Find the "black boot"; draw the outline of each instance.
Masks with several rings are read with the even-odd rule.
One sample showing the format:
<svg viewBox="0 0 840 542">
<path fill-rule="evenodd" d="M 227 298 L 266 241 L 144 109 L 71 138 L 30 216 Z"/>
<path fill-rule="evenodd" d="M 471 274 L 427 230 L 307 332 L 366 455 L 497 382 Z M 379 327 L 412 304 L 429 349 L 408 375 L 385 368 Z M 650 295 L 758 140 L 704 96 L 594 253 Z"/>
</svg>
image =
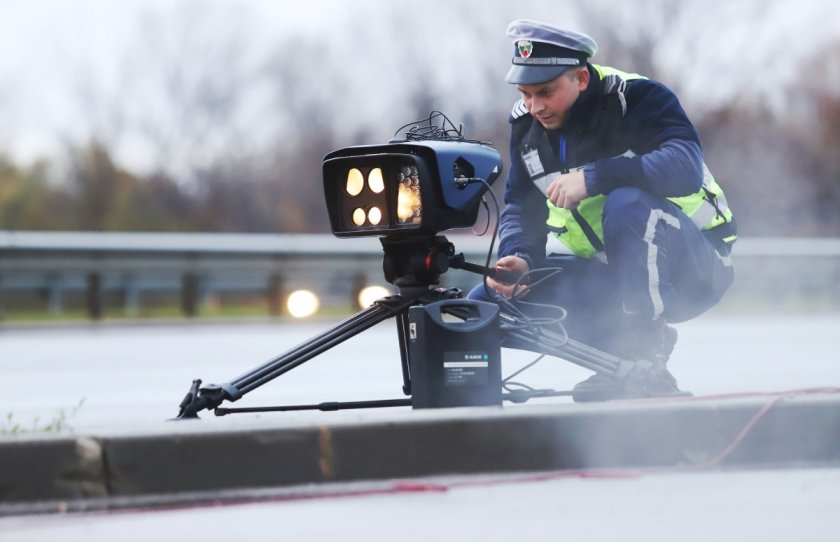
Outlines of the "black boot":
<svg viewBox="0 0 840 542">
<path fill-rule="evenodd" d="M 636 321 L 625 321 L 617 335 L 618 340 L 612 349 L 617 356 L 630 362 L 620 369 L 621 375 L 617 377 L 597 373 L 573 387 L 572 396 L 575 402 L 586 402 L 647 397 L 688 395 L 678 388 L 676 380 L 665 367 L 677 341 L 677 330 L 665 324 L 663 320 L 642 322 Z"/>
</svg>

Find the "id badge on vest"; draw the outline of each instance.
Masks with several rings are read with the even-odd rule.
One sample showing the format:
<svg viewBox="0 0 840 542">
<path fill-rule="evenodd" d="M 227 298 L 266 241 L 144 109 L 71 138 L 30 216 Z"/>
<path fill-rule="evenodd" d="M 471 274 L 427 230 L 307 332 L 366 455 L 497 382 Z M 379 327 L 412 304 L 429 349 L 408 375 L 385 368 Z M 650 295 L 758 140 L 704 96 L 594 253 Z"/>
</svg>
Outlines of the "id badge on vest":
<svg viewBox="0 0 840 542">
<path fill-rule="evenodd" d="M 545 195 L 548 187 L 555 178 L 560 175 L 559 173 L 545 174 L 545 169 L 541 160 L 537 149 L 523 152 L 521 156 L 531 179 L 532 183 Z"/>
<path fill-rule="evenodd" d="M 523 153 L 522 154 L 522 158 L 530 177 L 533 178 L 544 174 L 544 170 L 537 148 Z"/>
</svg>

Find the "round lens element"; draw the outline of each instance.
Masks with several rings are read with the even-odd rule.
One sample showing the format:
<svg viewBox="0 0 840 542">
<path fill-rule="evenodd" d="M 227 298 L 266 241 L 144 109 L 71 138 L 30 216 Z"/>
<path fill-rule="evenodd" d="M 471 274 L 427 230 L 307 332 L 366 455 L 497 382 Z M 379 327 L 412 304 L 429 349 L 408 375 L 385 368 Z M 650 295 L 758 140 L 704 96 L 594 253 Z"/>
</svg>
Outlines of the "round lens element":
<svg viewBox="0 0 840 542">
<path fill-rule="evenodd" d="M 397 215 L 400 222 L 404 222 L 412 216 L 412 205 L 410 189 L 403 186 L 400 186 L 398 195 Z"/>
<path fill-rule="evenodd" d="M 348 173 L 345 188 L 347 193 L 352 196 L 358 195 L 362 190 L 364 186 L 364 179 L 363 175 L 359 169 L 353 168 Z"/>
<path fill-rule="evenodd" d="M 422 202 L 419 186 L 413 186 L 409 187 L 405 185 L 399 185 L 397 205 L 397 216 L 400 224 L 419 223 L 422 215 Z"/>
<path fill-rule="evenodd" d="M 365 221 L 366 215 L 365 211 L 361 208 L 356 208 L 353 212 L 352 217 L 353 223 L 357 226 L 362 226 Z"/>
<path fill-rule="evenodd" d="M 381 193 L 384 189 L 384 183 L 382 171 L 380 168 L 375 168 L 370 171 L 368 178 L 368 184 L 371 190 L 375 193 Z"/>
<path fill-rule="evenodd" d="M 378 225 L 382 219 L 382 215 L 381 210 L 377 207 L 372 207 L 368 213 L 368 219 L 372 225 Z"/>
</svg>

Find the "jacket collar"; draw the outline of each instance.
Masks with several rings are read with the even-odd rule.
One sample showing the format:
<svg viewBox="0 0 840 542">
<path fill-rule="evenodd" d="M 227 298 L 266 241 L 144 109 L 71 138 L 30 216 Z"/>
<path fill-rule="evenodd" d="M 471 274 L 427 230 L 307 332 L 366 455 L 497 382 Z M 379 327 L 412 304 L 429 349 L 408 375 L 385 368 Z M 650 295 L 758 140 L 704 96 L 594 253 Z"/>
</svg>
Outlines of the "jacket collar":
<svg viewBox="0 0 840 542">
<path fill-rule="evenodd" d="M 591 65 L 591 63 L 586 65 L 590 75 L 590 81 L 588 87 L 580 94 L 578 98 L 572 106 L 570 110 L 564 126 L 555 131 L 566 134 L 571 134 L 581 130 L 589 125 L 595 109 L 594 105 L 597 100 L 603 93 L 603 81 Z"/>
</svg>

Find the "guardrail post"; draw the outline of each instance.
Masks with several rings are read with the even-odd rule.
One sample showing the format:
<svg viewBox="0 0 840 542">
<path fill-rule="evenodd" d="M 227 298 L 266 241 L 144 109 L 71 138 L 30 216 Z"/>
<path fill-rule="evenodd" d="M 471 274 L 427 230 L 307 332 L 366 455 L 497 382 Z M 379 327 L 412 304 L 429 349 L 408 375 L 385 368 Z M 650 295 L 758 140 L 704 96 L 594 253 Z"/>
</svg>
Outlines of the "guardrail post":
<svg viewBox="0 0 840 542">
<path fill-rule="evenodd" d="M 90 272 L 87 276 L 86 301 L 88 315 L 91 320 L 98 320 L 102 318 L 102 300 L 101 275 L 96 272 Z"/>
<path fill-rule="evenodd" d="M 283 307 L 285 299 L 284 282 L 285 282 L 282 274 L 278 272 L 270 274 L 268 279 L 267 292 L 269 312 L 270 316 L 280 316 L 283 312 Z"/>
<path fill-rule="evenodd" d="M 365 273 L 359 272 L 354 274 L 351 280 L 351 293 L 350 305 L 355 310 L 360 310 L 366 308 L 361 306 L 359 298 L 361 291 L 365 288 L 367 280 Z"/>
<path fill-rule="evenodd" d="M 53 315 L 61 313 L 63 306 L 63 278 L 59 275 L 50 275 L 47 280 L 47 300 L 48 312 Z"/>
<path fill-rule="evenodd" d="M 127 275 L 124 280 L 124 309 L 127 314 L 133 316 L 138 314 L 140 306 L 140 290 L 137 277 L 133 275 Z"/>
<path fill-rule="evenodd" d="M 199 291 L 199 277 L 194 272 L 186 272 L 182 275 L 181 294 L 181 308 L 184 316 L 191 317 L 195 317 L 198 311 Z"/>
</svg>

